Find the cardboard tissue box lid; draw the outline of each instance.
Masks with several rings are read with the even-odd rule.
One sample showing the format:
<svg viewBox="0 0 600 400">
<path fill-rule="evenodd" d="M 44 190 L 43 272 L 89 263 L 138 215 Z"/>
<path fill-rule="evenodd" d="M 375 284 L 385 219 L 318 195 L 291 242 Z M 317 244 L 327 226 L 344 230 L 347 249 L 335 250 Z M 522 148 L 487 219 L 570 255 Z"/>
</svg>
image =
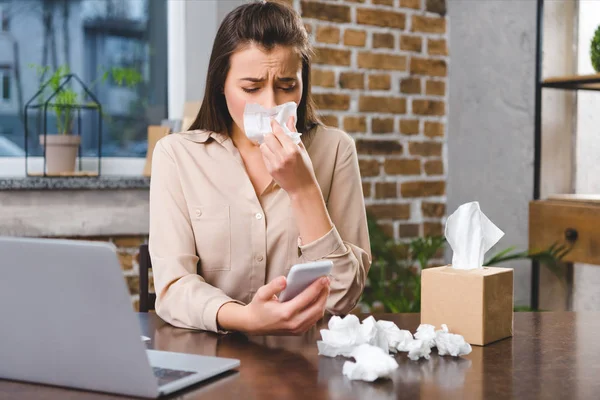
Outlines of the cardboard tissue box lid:
<svg viewBox="0 0 600 400">
<path fill-rule="evenodd" d="M 450 332 L 464 336 L 466 341 L 473 345 L 484 345 L 513 335 L 513 269 L 507 268 L 487 267 L 469 270 L 461 270 L 455 269 L 450 266 L 436 267 L 422 270 L 421 322 L 433 325 L 439 330 L 442 324 L 447 324 Z"/>
</svg>

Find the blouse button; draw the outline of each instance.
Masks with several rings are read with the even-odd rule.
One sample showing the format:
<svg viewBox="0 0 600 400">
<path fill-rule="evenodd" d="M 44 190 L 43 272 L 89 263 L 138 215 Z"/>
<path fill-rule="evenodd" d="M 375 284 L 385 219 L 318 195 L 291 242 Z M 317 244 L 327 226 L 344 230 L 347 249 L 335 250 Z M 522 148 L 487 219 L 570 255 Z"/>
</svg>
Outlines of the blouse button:
<svg viewBox="0 0 600 400">
<path fill-rule="evenodd" d="M 260 213 L 256 213 L 255 217 L 256 217 L 257 220 L 259 220 L 263 218 L 263 215 Z"/>
<path fill-rule="evenodd" d="M 196 216 L 197 218 L 201 217 L 202 213 L 203 212 L 199 209 L 197 209 L 196 212 Z"/>
</svg>

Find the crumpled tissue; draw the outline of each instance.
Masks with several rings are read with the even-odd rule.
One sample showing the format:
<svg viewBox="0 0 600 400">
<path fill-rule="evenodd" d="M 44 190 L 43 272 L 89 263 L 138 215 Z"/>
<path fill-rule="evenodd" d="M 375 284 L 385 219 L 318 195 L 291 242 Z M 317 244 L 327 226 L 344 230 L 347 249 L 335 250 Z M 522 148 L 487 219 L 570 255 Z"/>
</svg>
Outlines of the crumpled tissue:
<svg viewBox="0 0 600 400">
<path fill-rule="evenodd" d="M 451 215 L 447 219 L 445 230 L 445 236 L 453 251 L 452 264 L 452 268 L 466 270 L 471 269 L 482 268 L 485 253 L 499 241 L 504 234 L 481 210 L 478 202 L 474 201 L 462 205 Z"/>
<path fill-rule="evenodd" d="M 435 332 L 435 343 L 438 350 L 438 354 L 442 356 L 447 355 L 455 356 L 455 357 L 469 354 L 472 350 L 471 345 L 465 341 L 464 337 L 460 335 L 450 333 L 446 324 L 442 324 L 442 329 Z"/>
<path fill-rule="evenodd" d="M 414 338 L 408 330 L 400 330 L 395 323 L 388 321 L 377 321 L 371 316 L 360 322 L 357 316 L 350 314 L 345 317 L 333 316 L 328 323 L 328 329 L 321 330 L 322 341 L 317 341 L 319 355 L 331 357 L 341 356 L 355 358 L 356 363 L 346 362 L 343 369 L 344 375 L 353 380 L 361 380 L 372 381 L 378 378 L 388 377 L 398 366 L 389 353 L 399 351 L 408 353 L 408 358 L 415 361 L 421 358 L 429 359 L 432 348 L 438 346 L 438 354 L 455 356 L 466 355 L 471 352 L 471 348 L 461 335 L 449 334 L 447 326 L 443 325 L 442 330 L 436 331 L 433 325 L 422 324 L 418 328 Z M 388 358 L 394 362 L 388 362 Z M 386 356 L 385 360 L 380 357 Z"/>
<path fill-rule="evenodd" d="M 243 116 L 244 129 L 248 138 L 260 144 L 264 143 L 264 136 L 269 133 L 272 133 L 271 120 L 273 118 L 280 124 L 285 134 L 289 136 L 296 144 L 300 143 L 301 133 L 291 131 L 286 125 L 291 115 L 296 122 L 296 116 L 297 106 L 295 102 L 288 102 L 272 108 L 265 108 L 258 104 L 250 103 L 246 104 Z"/>
<path fill-rule="evenodd" d="M 362 344 L 355 348 L 350 354 L 357 362 L 346 361 L 343 366 L 343 374 L 352 380 L 360 380 L 372 382 L 379 378 L 391 378 L 391 373 L 398 368 L 398 363 L 387 352 L 380 348 L 372 346 L 368 344 Z"/>
</svg>

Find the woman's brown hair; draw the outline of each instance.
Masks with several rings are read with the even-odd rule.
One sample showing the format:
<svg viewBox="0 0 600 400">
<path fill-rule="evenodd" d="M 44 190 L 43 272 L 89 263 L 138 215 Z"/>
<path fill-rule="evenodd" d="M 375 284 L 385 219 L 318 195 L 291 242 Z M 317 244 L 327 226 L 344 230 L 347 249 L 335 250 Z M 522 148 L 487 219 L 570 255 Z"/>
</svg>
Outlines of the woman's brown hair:
<svg viewBox="0 0 600 400">
<path fill-rule="evenodd" d="M 218 29 L 213 46 L 209 63 L 205 91 L 200 111 L 189 129 L 193 130 L 198 129 L 222 133 L 229 131 L 232 120 L 228 110 L 223 90 L 226 78 L 229 71 L 231 55 L 242 46 L 248 45 L 253 43 L 259 45 L 268 51 L 278 45 L 295 48 L 300 54 L 302 61 L 302 71 L 303 91 L 301 99 L 297 109 L 297 130 L 302 133 L 308 133 L 320 123 L 316 115 L 315 108 L 311 95 L 310 75 L 312 51 L 307 34 L 300 16 L 297 12 L 287 5 L 268 1 L 260 1 L 239 6 L 227 15 Z"/>
</svg>

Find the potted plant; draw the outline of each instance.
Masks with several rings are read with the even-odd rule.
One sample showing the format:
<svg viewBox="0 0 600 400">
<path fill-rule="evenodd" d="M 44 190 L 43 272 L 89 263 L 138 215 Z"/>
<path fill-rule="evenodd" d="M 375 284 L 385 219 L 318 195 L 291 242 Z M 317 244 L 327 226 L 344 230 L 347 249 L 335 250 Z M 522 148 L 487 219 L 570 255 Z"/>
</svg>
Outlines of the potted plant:
<svg viewBox="0 0 600 400">
<path fill-rule="evenodd" d="M 599 25 L 595 32 L 594 36 L 591 41 L 591 47 L 590 51 L 591 61 L 593 67 L 596 72 L 600 73 L 600 27 Z"/>
<path fill-rule="evenodd" d="M 60 66 L 53 73 L 48 66 L 38 67 L 38 74 L 43 75 L 50 71 L 52 76 L 42 84 L 38 94 L 42 96 L 48 110 L 55 114 L 56 122 L 56 132 L 46 132 L 39 136 L 40 143 L 45 149 L 46 173 L 50 175 L 57 175 L 72 174 L 75 169 L 81 137 L 79 134 L 75 134 L 73 128 L 75 112 L 79 107 L 100 109 L 100 105 L 93 97 L 89 91 L 99 82 L 104 82 L 110 78 L 119 86 L 133 87 L 142 80 L 142 76 L 137 70 L 129 68 L 113 68 L 103 71 L 99 78 L 88 87 L 83 86 L 82 82 L 71 72 L 67 66 Z M 74 90 L 70 83 L 72 77 L 81 83 L 84 89 L 82 94 Z"/>
</svg>

